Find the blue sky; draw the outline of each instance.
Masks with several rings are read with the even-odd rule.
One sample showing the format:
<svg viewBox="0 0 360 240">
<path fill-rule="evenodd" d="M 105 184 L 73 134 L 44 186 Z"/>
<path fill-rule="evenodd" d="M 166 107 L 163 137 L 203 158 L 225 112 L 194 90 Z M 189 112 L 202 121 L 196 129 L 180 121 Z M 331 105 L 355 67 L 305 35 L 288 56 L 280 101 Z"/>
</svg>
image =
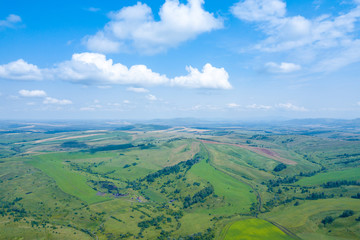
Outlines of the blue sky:
<svg viewBox="0 0 360 240">
<path fill-rule="evenodd" d="M 173 0 L 161 1 L 48 1 L 42 0 L 34 1 L 15 0 L 0 2 L 0 119 L 140 119 L 190 117 L 213 119 L 231 119 L 254 120 L 319 117 L 342 118 L 360 118 L 360 0 L 312 0 L 308 1 L 262 0 L 221 1 L 200 0 L 178 1 Z"/>
</svg>

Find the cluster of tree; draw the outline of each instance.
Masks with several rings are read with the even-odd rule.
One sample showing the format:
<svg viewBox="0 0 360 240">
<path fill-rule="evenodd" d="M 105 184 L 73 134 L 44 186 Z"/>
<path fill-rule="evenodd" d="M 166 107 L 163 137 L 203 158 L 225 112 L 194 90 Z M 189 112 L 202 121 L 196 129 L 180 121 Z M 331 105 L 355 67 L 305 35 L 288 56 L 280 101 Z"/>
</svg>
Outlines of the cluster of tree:
<svg viewBox="0 0 360 240">
<path fill-rule="evenodd" d="M 65 141 L 67 142 L 63 142 L 60 146 L 62 148 L 87 148 L 88 146 L 88 145 L 82 142 L 74 141 Z"/>
<path fill-rule="evenodd" d="M 214 231 L 210 228 L 209 228 L 205 231 L 207 232 L 201 233 L 201 232 L 188 236 L 183 237 L 182 239 L 187 240 L 211 240 L 215 238 L 215 236 Z"/>
<path fill-rule="evenodd" d="M 323 223 L 324 225 L 328 224 L 331 224 L 335 219 L 331 216 L 327 216 L 320 222 Z"/>
<path fill-rule="evenodd" d="M 138 147 L 142 150 L 154 148 L 156 147 L 156 145 L 151 143 L 146 143 L 148 144 L 139 144 Z"/>
<path fill-rule="evenodd" d="M 342 218 L 346 218 L 354 215 L 354 211 L 352 210 L 345 210 L 337 217 Z M 320 222 L 323 223 L 324 225 L 328 224 L 330 224 L 337 218 L 335 218 L 331 216 L 327 216 Z M 356 221 L 360 221 L 360 217 L 359 216 L 359 220 L 355 219 Z"/>
<path fill-rule="evenodd" d="M 277 165 L 273 170 L 273 171 L 278 172 L 279 172 L 287 168 L 287 166 L 285 164 L 281 163 Z"/>
<path fill-rule="evenodd" d="M 109 193 L 112 193 L 114 191 L 118 192 L 118 188 L 117 187 L 113 182 L 107 181 L 99 181 L 99 184 L 101 184 L 101 188 L 103 188 L 107 189 Z"/>
<path fill-rule="evenodd" d="M 304 173 L 305 172 L 300 172 L 299 176 L 304 177 L 310 177 L 315 175 L 321 171 L 319 170 L 317 171 L 306 172 Z"/>
<path fill-rule="evenodd" d="M 97 147 L 90 149 L 90 153 L 94 153 L 102 151 L 107 151 L 120 150 L 127 149 L 135 147 L 137 147 L 130 143 L 126 144 L 112 145 L 100 146 L 102 147 Z"/>
<path fill-rule="evenodd" d="M 135 180 L 133 181 L 127 181 L 127 185 L 126 188 L 132 188 L 134 190 L 140 190 L 142 185 L 141 182 Z"/>
<path fill-rule="evenodd" d="M 360 193 L 356 193 L 358 194 L 351 196 L 351 198 L 360 199 Z"/>
<path fill-rule="evenodd" d="M 336 155 L 336 158 L 343 158 L 356 157 L 360 156 L 360 153 L 350 154 L 346 153 L 344 154 Z"/>
<path fill-rule="evenodd" d="M 334 188 L 339 187 L 344 185 L 346 186 L 353 185 L 360 186 L 360 182 L 354 181 L 340 180 L 338 181 L 332 181 L 326 182 L 326 183 L 321 185 L 322 187 L 327 188 Z"/>
<path fill-rule="evenodd" d="M 10 202 L 1 200 L 3 201 L 0 202 L 0 215 L 3 216 L 11 215 L 15 217 L 16 219 L 20 219 L 27 216 L 27 212 L 26 211 L 22 206 L 23 205 L 19 204 L 21 205 L 15 204 L 24 198 L 20 197 L 17 197 L 12 201 Z"/>
<path fill-rule="evenodd" d="M 354 211 L 352 210 L 344 210 L 342 214 L 338 217 L 343 218 L 349 217 L 354 215 Z"/>
<path fill-rule="evenodd" d="M 178 173 L 180 171 L 180 167 L 177 163 L 177 165 L 166 167 L 162 169 L 157 171 L 158 172 L 151 173 L 146 176 L 145 179 L 148 182 L 154 182 L 155 179 L 160 177 L 164 175 L 168 175 L 174 173 Z"/>
<path fill-rule="evenodd" d="M 312 193 L 305 198 L 308 200 L 315 200 L 320 199 L 333 198 L 334 196 L 334 194 L 330 195 L 325 195 L 325 193 L 323 192 L 314 192 Z"/>
<path fill-rule="evenodd" d="M 143 180 L 145 180 L 148 182 L 154 182 L 156 178 L 159 178 L 163 176 L 175 173 L 179 173 L 182 168 L 185 168 L 185 171 L 189 170 L 193 165 L 199 162 L 202 158 L 203 157 L 199 154 L 196 154 L 193 158 L 186 161 L 184 161 L 172 166 L 166 167 L 153 173 L 148 174 Z"/>
<path fill-rule="evenodd" d="M 213 186 L 208 186 L 196 193 L 195 193 L 193 197 L 188 196 L 186 197 L 185 197 L 183 205 L 185 209 L 186 208 L 187 208 L 194 204 L 199 203 L 197 202 L 202 202 L 204 201 L 206 197 L 211 196 L 209 195 L 213 194 L 214 190 Z"/>
<path fill-rule="evenodd" d="M 264 181 L 263 184 L 265 184 L 269 187 L 277 187 L 281 184 L 290 184 L 298 181 L 299 180 L 295 177 L 297 176 L 289 177 L 287 176 L 283 178 L 278 178 L 274 180 L 269 180 L 269 181 L 265 183 Z"/>
<path fill-rule="evenodd" d="M 256 134 L 252 136 L 248 139 L 261 140 L 267 140 L 269 137 L 265 135 L 257 134 Z"/>
<path fill-rule="evenodd" d="M 163 215 L 162 215 L 151 219 L 152 220 L 148 220 L 142 221 L 138 223 L 138 227 L 142 228 L 143 229 L 148 228 L 152 226 L 159 226 L 159 223 L 164 222 L 165 218 Z"/>
</svg>

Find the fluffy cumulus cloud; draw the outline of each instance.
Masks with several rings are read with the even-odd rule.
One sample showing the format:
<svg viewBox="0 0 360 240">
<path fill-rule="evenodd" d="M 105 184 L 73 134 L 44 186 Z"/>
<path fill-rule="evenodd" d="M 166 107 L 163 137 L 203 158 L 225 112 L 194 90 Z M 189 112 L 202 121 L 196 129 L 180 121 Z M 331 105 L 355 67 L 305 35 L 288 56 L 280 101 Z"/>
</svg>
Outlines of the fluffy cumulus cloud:
<svg viewBox="0 0 360 240">
<path fill-rule="evenodd" d="M 228 80 L 229 76 L 224 68 L 218 68 L 214 67 L 210 64 L 206 64 L 200 72 L 197 68 L 187 67 L 188 75 L 176 77 L 170 80 L 166 75 L 154 72 L 145 65 L 134 65 L 129 68 L 119 63 L 114 63 L 112 59 L 106 59 L 106 55 L 95 53 L 82 53 L 73 55 L 71 60 L 62 62 L 50 69 L 41 69 L 34 65 L 27 63 L 23 60 L 19 60 L 5 65 L 0 65 L 0 77 L 5 79 L 22 80 L 31 80 L 56 79 L 87 85 L 96 85 L 100 86 L 117 84 L 149 86 L 152 85 L 167 85 L 191 88 L 202 88 L 225 89 L 230 89 L 231 85 Z M 130 87 L 126 90 L 137 92 L 147 92 L 146 88 L 138 88 Z"/>
<path fill-rule="evenodd" d="M 91 36 L 87 36 L 84 41 L 89 50 L 100 52 L 116 52 L 134 49 L 147 54 L 151 54 L 163 51 L 171 47 L 175 47 L 181 43 L 194 38 L 200 34 L 224 27 L 221 19 L 215 18 L 212 13 L 205 11 L 203 7 L 204 0 L 188 0 L 187 4 L 183 4 L 176 0 L 166 0 L 159 12 L 160 21 L 155 21 L 151 8 L 145 4 L 139 2 L 133 6 L 125 7 L 116 12 L 109 13 L 110 20 L 102 30 Z"/>
<path fill-rule="evenodd" d="M 19 59 L 19 60 L 2 65 L 0 65 L 0 78 L 6 79 L 19 80 L 42 80 L 44 76 L 44 69 L 43 71 L 39 69 L 36 65 L 30 64 L 26 62 L 22 59 Z"/>
<path fill-rule="evenodd" d="M 64 80 L 88 84 L 131 84 L 152 85 L 165 84 L 168 80 L 165 75 L 153 72 L 152 70 L 143 65 L 134 65 L 129 68 L 119 63 L 114 64 L 112 59 L 106 59 L 105 55 L 94 53 L 83 53 L 79 54 L 74 54 L 71 60 L 61 63 L 54 71 L 57 77 Z"/>
<path fill-rule="evenodd" d="M 47 95 L 45 91 L 41 90 L 24 90 L 24 89 L 19 91 L 20 96 L 25 97 L 46 97 Z"/>
<path fill-rule="evenodd" d="M 269 62 L 265 64 L 265 69 L 267 72 L 274 73 L 289 73 L 293 72 L 298 71 L 302 68 L 300 67 L 302 66 L 292 63 L 283 62 L 279 64 L 277 63 L 271 62 Z"/>
<path fill-rule="evenodd" d="M 189 66 L 187 67 L 188 75 L 184 76 L 176 77 L 171 80 L 171 84 L 175 86 L 179 86 L 191 88 L 201 88 L 224 89 L 231 89 L 232 87 L 228 80 L 229 76 L 227 72 L 226 72 L 224 68 L 217 68 L 208 63 L 203 68 L 201 72 L 196 68 Z"/>
<path fill-rule="evenodd" d="M 7 16 L 5 20 L 0 20 L 0 28 L 3 27 L 9 27 L 11 28 L 16 26 L 16 24 L 20 23 L 22 20 L 20 16 L 13 14 L 11 14 Z"/>
</svg>

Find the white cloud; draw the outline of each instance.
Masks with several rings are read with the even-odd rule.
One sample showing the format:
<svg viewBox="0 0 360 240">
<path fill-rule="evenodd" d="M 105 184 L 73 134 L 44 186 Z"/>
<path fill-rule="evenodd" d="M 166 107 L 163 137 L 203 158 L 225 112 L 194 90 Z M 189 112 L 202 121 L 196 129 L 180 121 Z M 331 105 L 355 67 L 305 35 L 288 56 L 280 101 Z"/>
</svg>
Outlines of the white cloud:
<svg viewBox="0 0 360 240">
<path fill-rule="evenodd" d="M 129 104 L 132 103 L 128 100 L 124 100 L 123 103 L 125 104 Z"/>
<path fill-rule="evenodd" d="M 189 66 L 186 69 L 189 74 L 185 76 L 176 77 L 171 80 L 171 84 L 175 86 L 179 86 L 191 88 L 202 88 L 225 89 L 231 89 L 232 87 L 228 80 L 229 76 L 227 72 L 226 72 L 224 68 L 217 68 L 208 63 L 203 68 L 201 72 L 196 68 Z"/>
<path fill-rule="evenodd" d="M 45 91 L 41 90 L 23 90 L 25 89 L 21 90 L 20 89 L 19 94 L 23 97 L 46 97 L 47 95 Z"/>
<path fill-rule="evenodd" d="M 235 103 L 230 103 L 226 105 L 228 106 L 226 107 L 231 108 L 240 108 L 240 105 Z"/>
<path fill-rule="evenodd" d="M 239 19 L 258 23 L 260 28 L 269 37 L 256 46 L 259 50 L 274 52 L 272 51 L 283 51 L 305 46 L 309 46 L 317 48 L 328 48 L 341 46 L 343 41 L 353 38 L 352 33 L 356 30 L 355 25 L 360 17 L 360 6 L 357 6 L 347 13 L 342 13 L 335 17 L 328 15 L 323 15 L 313 19 L 308 19 L 300 15 L 289 17 L 286 16 L 286 5 L 284 1 L 280 0 L 245 0 L 234 5 L 231 12 Z"/>
<path fill-rule="evenodd" d="M 151 94 L 149 94 L 145 97 L 149 100 L 152 101 L 154 101 L 158 100 L 157 97 Z"/>
<path fill-rule="evenodd" d="M 30 64 L 26 62 L 22 59 L 19 59 L 19 60 L 2 65 L 0 65 L 0 78 L 16 80 L 42 80 L 44 76 L 44 74 L 36 65 Z"/>
<path fill-rule="evenodd" d="M 65 105 L 72 104 L 72 101 L 66 99 L 62 99 L 62 100 L 50 97 L 46 97 L 43 102 L 45 104 L 52 104 Z"/>
<path fill-rule="evenodd" d="M 166 0 L 159 12 L 160 21 L 154 20 L 153 14 L 151 8 L 145 4 L 139 2 L 133 6 L 123 8 L 118 11 L 109 14 L 110 20 L 103 29 L 92 36 L 85 37 L 84 41 L 89 50 L 101 52 L 118 52 L 122 50 L 134 48 L 144 53 L 155 53 L 160 52 L 172 47 L 175 47 L 181 43 L 194 38 L 200 34 L 224 27 L 221 19 L 217 19 L 210 13 L 204 10 L 202 6 L 204 2 L 203 0 L 188 0 L 188 4 L 183 4 L 176 0 Z"/>
<path fill-rule="evenodd" d="M 14 27 L 16 24 L 21 22 L 22 21 L 20 16 L 14 14 L 10 14 L 10 16 L 9 14 L 5 20 L 0 20 L 0 27 Z"/>
<path fill-rule="evenodd" d="M 231 12 L 240 19 L 248 21 L 262 21 L 271 20 L 275 18 L 283 17 L 286 12 L 286 5 L 283 1 L 279 0 L 247 0 L 245 1 L 241 1 L 237 3 L 231 8 Z"/>
<path fill-rule="evenodd" d="M 144 88 L 129 87 L 125 90 L 134 92 L 139 93 L 145 93 L 149 92 L 149 90 Z"/>
<path fill-rule="evenodd" d="M 190 66 L 186 68 L 189 74 L 185 76 L 181 76 L 170 79 L 165 75 L 154 72 L 145 65 L 134 65 L 129 68 L 119 63 L 113 63 L 113 59 L 106 59 L 106 55 L 95 53 L 86 53 L 74 54 L 71 60 L 62 62 L 50 69 L 40 69 L 36 66 L 28 63 L 21 59 L 17 61 L 4 65 L 0 65 L 0 77 L 7 79 L 24 80 L 33 80 L 54 79 L 61 80 L 88 85 L 107 86 L 116 84 L 149 86 L 152 85 L 162 85 L 177 86 L 191 88 L 203 88 L 226 89 L 232 88 L 228 80 L 229 76 L 224 68 L 217 68 L 208 63 L 203 67 L 202 72 Z M 128 90 L 131 91 L 146 92 L 146 88 L 139 88 L 129 87 Z"/>
<path fill-rule="evenodd" d="M 332 72 L 337 70 L 350 64 L 355 63 L 360 61 L 360 39 L 356 39 L 358 40 L 348 41 L 343 47 L 336 51 L 325 53 L 323 54 L 327 56 L 327 57 L 321 60 L 317 63 L 314 66 L 314 71 L 319 72 Z"/>
<path fill-rule="evenodd" d="M 274 73 L 289 73 L 293 72 L 298 71 L 302 68 L 300 67 L 302 66 L 292 63 L 283 62 L 279 64 L 277 63 L 271 62 L 269 62 L 265 64 L 265 69 L 267 72 Z"/>
<path fill-rule="evenodd" d="M 293 103 L 281 103 L 277 105 L 277 108 L 286 110 L 295 111 L 299 111 L 303 112 L 308 110 L 307 109 L 301 106 L 297 106 L 292 104 Z"/>
<path fill-rule="evenodd" d="M 246 106 L 246 108 L 251 109 L 266 110 L 272 109 L 274 107 L 266 105 L 251 104 L 251 105 Z"/>
<path fill-rule="evenodd" d="M 134 65 L 129 68 L 119 63 L 114 64 L 112 59 L 107 60 L 105 55 L 94 53 L 83 53 L 79 54 L 73 54 L 72 60 L 60 63 L 54 71 L 58 78 L 73 82 L 77 82 L 85 84 L 131 84 L 152 85 L 163 84 L 167 82 L 168 80 L 165 75 L 161 75 L 152 71 L 144 65 Z"/>
<path fill-rule="evenodd" d="M 356 105 L 360 106 L 360 101 L 356 103 L 358 104 Z"/>
</svg>

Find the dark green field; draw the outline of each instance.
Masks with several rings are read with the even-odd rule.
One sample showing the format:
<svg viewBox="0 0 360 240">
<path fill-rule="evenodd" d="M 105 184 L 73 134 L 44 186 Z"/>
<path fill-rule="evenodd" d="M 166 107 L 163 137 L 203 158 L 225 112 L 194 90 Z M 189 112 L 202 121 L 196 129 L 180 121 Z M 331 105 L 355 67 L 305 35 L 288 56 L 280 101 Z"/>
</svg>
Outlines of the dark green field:
<svg viewBox="0 0 360 240">
<path fill-rule="evenodd" d="M 117 128 L 91 125 L 89 130 L 39 128 L 35 126 L 27 128 L 3 128 L 0 135 L 0 239 L 310 239 L 360 239 L 360 130 L 356 128 L 331 127 L 323 126 L 319 129 L 303 126 L 256 126 L 228 127 L 220 126 L 194 127 L 146 125 L 139 124 Z"/>
</svg>

